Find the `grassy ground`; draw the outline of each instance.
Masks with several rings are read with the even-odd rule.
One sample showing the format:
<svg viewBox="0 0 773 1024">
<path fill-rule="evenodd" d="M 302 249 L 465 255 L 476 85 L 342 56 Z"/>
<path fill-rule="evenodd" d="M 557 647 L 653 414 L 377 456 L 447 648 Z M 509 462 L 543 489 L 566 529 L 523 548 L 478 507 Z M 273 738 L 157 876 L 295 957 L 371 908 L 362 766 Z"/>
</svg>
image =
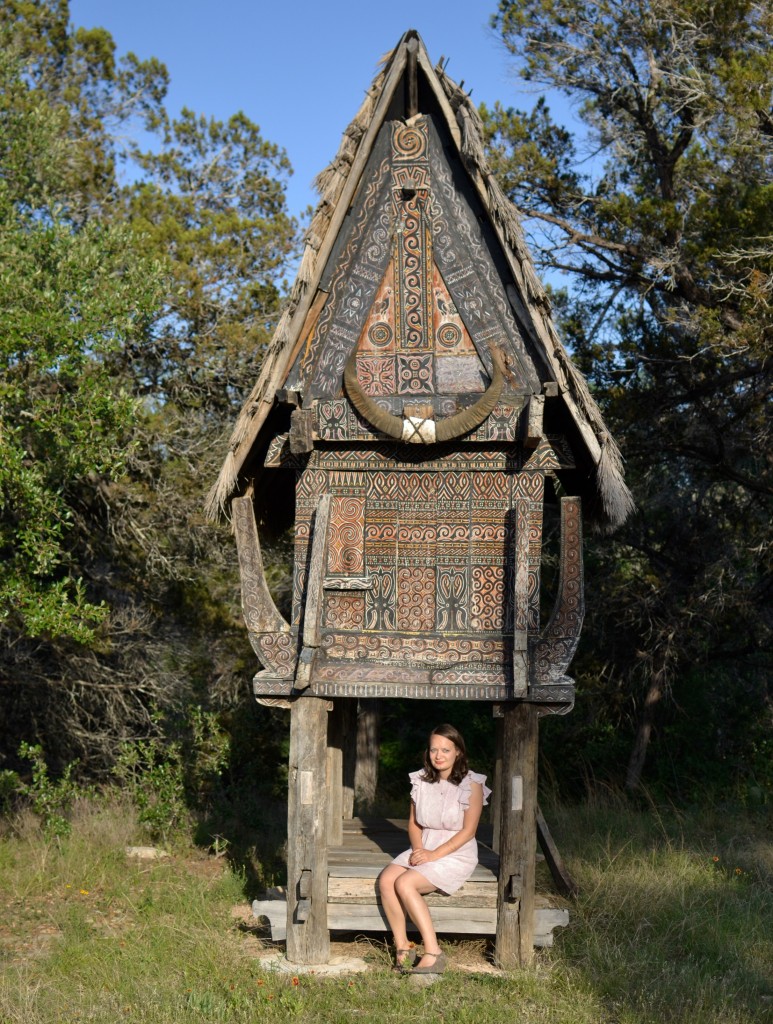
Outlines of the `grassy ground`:
<svg viewBox="0 0 773 1024">
<path fill-rule="evenodd" d="M 531 969 L 507 974 L 468 971 L 477 962 L 483 969 L 487 943 L 446 943 L 452 967 L 434 986 L 418 989 L 390 972 L 386 949 L 377 938 L 353 944 L 351 954 L 365 957 L 370 969 L 364 974 L 323 979 L 311 975 L 277 976 L 263 968 L 258 955 L 268 946 L 234 917 L 234 908 L 245 903 L 245 879 L 192 847 L 177 849 L 170 858 L 148 863 L 126 860 L 124 845 L 140 840 L 129 807 L 85 804 L 78 808 L 71 838 L 45 841 L 31 818 L 21 819 L 0 840 L 0 893 L 5 909 L 0 925 L 0 1023 L 5 1024 L 115 1024 L 185 1024 L 189 1022 L 285 1022 L 295 1017 L 320 1022 L 398 1022 L 418 1017 L 457 1024 L 507 1022 L 563 1024 L 749 1024 L 773 1020 L 773 838 L 768 821 L 713 812 L 690 815 L 635 810 L 608 802 L 548 810 L 551 827 L 581 888 L 569 928 L 556 933 L 556 946 L 538 954 Z"/>
</svg>

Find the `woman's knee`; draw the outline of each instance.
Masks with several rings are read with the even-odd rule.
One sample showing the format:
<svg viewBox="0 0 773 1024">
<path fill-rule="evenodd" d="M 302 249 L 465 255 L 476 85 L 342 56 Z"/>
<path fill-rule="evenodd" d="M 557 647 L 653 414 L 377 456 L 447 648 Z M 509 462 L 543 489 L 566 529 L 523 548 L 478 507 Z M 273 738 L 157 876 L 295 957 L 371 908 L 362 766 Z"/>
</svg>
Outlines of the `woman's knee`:
<svg viewBox="0 0 773 1024">
<path fill-rule="evenodd" d="M 394 889 L 398 895 L 409 894 L 417 891 L 417 885 L 421 883 L 422 879 L 418 872 L 406 870 L 394 880 Z"/>
<path fill-rule="evenodd" d="M 377 879 L 377 885 L 380 893 L 394 891 L 396 887 L 396 881 L 400 876 L 401 872 L 397 871 L 393 865 L 390 865 L 381 872 Z"/>
</svg>

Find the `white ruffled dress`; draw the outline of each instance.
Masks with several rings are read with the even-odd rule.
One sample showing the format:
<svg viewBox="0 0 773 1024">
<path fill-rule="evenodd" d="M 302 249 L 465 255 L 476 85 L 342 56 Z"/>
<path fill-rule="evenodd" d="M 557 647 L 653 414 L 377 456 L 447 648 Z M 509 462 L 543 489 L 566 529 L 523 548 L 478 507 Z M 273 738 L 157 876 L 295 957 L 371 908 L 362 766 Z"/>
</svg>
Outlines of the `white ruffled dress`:
<svg viewBox="0 0 773 1024">
<path fill-rule="evenodd" d="M 445 780 L 432 783 L 422 780 L 424 770 L 408 774 L 412 784 L 411 797 L 413 803 L 416 823 L 422 828 L 422 847 L 427 850 L 435 850 L 463 828 L 464 814 L 469 805 L 472 782 L 479 783 L 483 788 L 483 805 L 487 804 L 491 791 L 485 784 L 487 776 L 469 771 L 458 786 Z M 438 889 L 447 894 L 455 892 L 470 878 L 478 862 L 477 840 L 473 838 L 456 851 L 435 861 L 418 865 L 410 865 L 409 860 L 412 850 L 407 850 L 394 859 L 393 863 L 420 872 Z"/>
</svg>

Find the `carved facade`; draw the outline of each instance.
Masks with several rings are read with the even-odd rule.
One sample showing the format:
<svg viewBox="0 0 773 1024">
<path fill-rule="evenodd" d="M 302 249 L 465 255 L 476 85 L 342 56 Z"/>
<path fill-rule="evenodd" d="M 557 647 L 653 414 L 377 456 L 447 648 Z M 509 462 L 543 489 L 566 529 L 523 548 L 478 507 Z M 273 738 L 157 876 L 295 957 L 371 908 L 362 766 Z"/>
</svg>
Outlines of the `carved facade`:
<svg viewBox="0 0 773 1024">
<path fill-rule="evenodd" d="M 580 500 L 562 499 L 561 578 L 555 611 L 544 629 L 540 622 L 540 575 L 544 500 L 562 471 L 574 469 L 574 455 L 565 437 L 544 432 L 545 393 L 555 389 L 547 361 L 529 338 L 508 297 L 506 267 L 497 238 L 457 159 L 448 158 L 450 140 L 437 116 L 418 114 L 407 120 L 388 120 L 380 127 L 324 282 L 324 301 L 284 377 L 282 395 L 294 405 L 290 430 L 271 437 L 265 452 L 263 486 L 271 491 L 271 470 L 291 470 L 295 477 L 295 555 L 292 621 L 285 623 L 275 609 L 263 580 L 250 497 L 232 502 L 242 573 L 245 617 L 253 646 L 264 667 L 255 677 L 255 696 L 398 697 L 535 701 L 561 713 L 573 706 L 573 685 L 566 673 L 577 644 L 583 616 Z"/>
</svg>

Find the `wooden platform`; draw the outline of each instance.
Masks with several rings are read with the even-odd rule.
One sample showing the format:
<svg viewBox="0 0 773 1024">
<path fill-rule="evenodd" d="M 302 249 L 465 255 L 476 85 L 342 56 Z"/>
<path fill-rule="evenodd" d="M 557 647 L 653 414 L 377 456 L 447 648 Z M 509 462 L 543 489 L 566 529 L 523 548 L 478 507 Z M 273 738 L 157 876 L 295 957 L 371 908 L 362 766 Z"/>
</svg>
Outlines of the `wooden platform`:
<svg viewBox="0 0 773 1024">
<path fill-rule="evenodd" d="M 343 822 L 344 845 L 328 848 L 328 927 L 331 931 L 382 932 L 389 929 L 381 908 L 376 887 L 377 876 L 390 860 L 408 847 L 406 820 L 380 818 L 357 818 Z M 434 893 L 427 897 L 438 933 L 492 935 L 496 933 L 496 914 L 498 857 L 485 842 L 490 831 L 483 825 L 478 836 L 480 861 L 469 881 L 451 897 Z M 534 946 L 549 946 L 553 944 L 553 928 L 568 925 L 569 913 L 556 896 L 537 894 L 535 911 Z M 286 937 L 286 905 L 283 890 L 275 889 L 265 899 L 253 901 L 252 907 L 254 916 L 270 920 L 272 940 L 281 941 Z"/>
</svg>

